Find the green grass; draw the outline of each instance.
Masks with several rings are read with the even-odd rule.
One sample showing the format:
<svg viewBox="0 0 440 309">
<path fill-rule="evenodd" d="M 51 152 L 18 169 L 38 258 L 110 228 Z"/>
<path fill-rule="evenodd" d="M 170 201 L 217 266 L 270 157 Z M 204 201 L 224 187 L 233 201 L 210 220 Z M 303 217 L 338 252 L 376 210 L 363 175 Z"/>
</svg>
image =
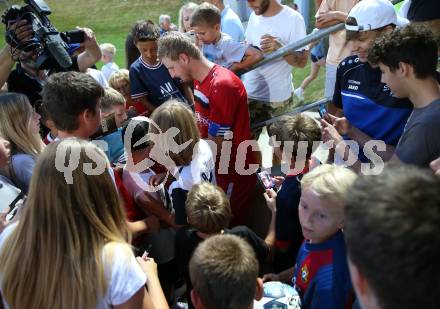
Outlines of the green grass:
<svg viewBox="0 0 440 309">
<path fill-rule="evenodd" d="M 157 23 L 160 14 L 169 14 L 175 23 L 177 23 L 178 10 L 185 1 L 169 0 L 101 0 L 91 1 L 75 0 L 71 1 L 61 0 L 49 0 L 48 3 L 52 8 L 54 13 L 52 19 L 55 25 L 63 26 L 65 30 L 74 28 L 76 26 L 86 26 L 94 30 L 99 43 L 109 42 L 115 45 L 118 51 L 116 55 L 116 63 L 121 67 L 125 67 L 124 45 L 125 39 L 135 21 L 142 19 L 150 19 Z"/>
<path fill-rule="evenodd" d="M 306 103 L 311 103 L 320 99 L 323 98 L 324 94 L 325 71 L 325 67 L 321 67 L 317 78 L 309 84 L 304 93 L 305 101 L 301 103 L 294 97 L 295 102 L 299 105 L 308 104 Z M 310 73 L 310 60 L 305 68 L 299 69 L 293 69 L 293 74 L 294 84 L 295 88 L 299 87 L 304 78 Z"/>
<path fill-rule="evenodd" d="M 64 31 L 71 30 L 78 26 L 91 28 L 95 33 L 99 43 L 109 42 L 115 45 L 117 49 L 115 62 L 121 67 L 125 67 L 124 44 L 126 36 L 130 30 L 132 25 L 136 20 L 143 19 L 150 19 L 157 23 L 160 14 L 169 14 L 173 21 L 177 25 L 178 11 L 185 0 L 69 0 L 45 0 L 52 12 L 49 18 L 59 31 Z M 311 83 L 305 92 L 305 102 L 311 102 L 323 97 L 323 92 L 324 70 L 322 69 L 317 79 Z M 294 84 L 297 88 L 310 71 L 310 63 L 303 69 L 294 69 Z M 19 1 L 13 0 L 8 3 L 23 5 L 24 1 Z M 5 5 L 0 5 L 1 12 L 5 9 Z M 101 63 L 97 63 L 99 68 Z"/>
</svg>

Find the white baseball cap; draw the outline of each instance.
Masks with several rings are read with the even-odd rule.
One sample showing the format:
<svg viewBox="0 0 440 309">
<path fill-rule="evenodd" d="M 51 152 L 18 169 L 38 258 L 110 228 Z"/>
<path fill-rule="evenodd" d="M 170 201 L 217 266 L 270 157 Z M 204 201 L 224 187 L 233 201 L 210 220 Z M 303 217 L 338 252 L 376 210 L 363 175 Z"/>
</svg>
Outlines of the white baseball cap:
<svg viewBox="0 0 440 309">
<path fill-rule="evenodd" d="M 345 29 L 351 31 L 356 31 L 360 32 L 373 30 L 381 28 L 391 24 L 401 27 L 406 25 L 410 22 L 402 17 L 398 16 L 391 2 L 387 0 L 362 0 L 355 5 L 348 14 L 348 17 L 352 17 L 356 19 L 358 25 L 349 25 L 345 24 Z"/>
</svg>

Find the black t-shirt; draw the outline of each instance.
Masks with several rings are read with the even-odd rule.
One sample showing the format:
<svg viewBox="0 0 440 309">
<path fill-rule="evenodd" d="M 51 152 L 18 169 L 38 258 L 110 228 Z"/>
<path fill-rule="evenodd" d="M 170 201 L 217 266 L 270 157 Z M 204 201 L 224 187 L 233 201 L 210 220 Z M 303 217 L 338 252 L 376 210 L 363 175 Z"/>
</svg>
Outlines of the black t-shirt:
<svg viewBox="0 0 440 309">
<path fill-rule="evenodd" d="M 28 98 L 32 106 L 34 107 L 42 100 L 41 93 L 44 83 L 45 82 L 29 75 L 21 68 L 20 64 L 16 64 L 16 69 L 11 72 L 7 81 L 8 87 L 8 91 L 20 93 L 25 94 Z M 49 71 L 49 74 L 65 71 L 79 71 L 77 59 L 76 56 L 72 58 L 72 66 L 68 69 L 64 70 L 60 69 L 54 69 Z"/>
<path fill-rule="evenodd" d="M 43 85 L 43 82 L 36 78 L 28 75 L 21 67 L 18 63 L 16 69 L 11 72 L 9 76 L 7 81 L 8 87 L 8 91 L 20 93 L 25 94 L 28 98 L 32 106 L 35 106 L 41 99 L 41 93 Z"/>
<path fill-rule="evenodd" d="M 276 235 L 277 247 L 287 248 L 292 246 L 295 252 L 297 252 L 303 241 L 303 237 L 298 215 L 298 207 L 301 195 L 300 181 L 301 175 L 296 175 L 294 176 L 287 176 L 277 194 L 276 203 L 277 210 L 276 217 L 276 227 L 275 225 Z"/>
<path fill-rule="evenodd" d="M 175 243 L 175 256 L 179 272 L 185 279 L 187 287 L 186 291 L 189 308 L 194 308 L 191 302 L 190 293 L 192 287 L 189 275 L 189 262 L 194 251 L 203 240 L 197 234 L 197 230 L 191 227 L 184 227 L 177 231 Z M 224 229 L 225 234 L 235 235 L 245 239 L 254 250 L 259 263 L 262 264 L 266 259 L 269 253 L 269 248 L 263 239 L 257 236 L 252 230 L 245 226 L 237 226 L 230 229 Z"/>
<path fill-rule="evenodd" d="M 411 21 L 421 22 L 422 21 L 428 21 L 438 19 L 440 19 L 440 4 L 439 0 L 412 0 L 410 7 L 407 14 L 407 18 Z"/>
</svg>

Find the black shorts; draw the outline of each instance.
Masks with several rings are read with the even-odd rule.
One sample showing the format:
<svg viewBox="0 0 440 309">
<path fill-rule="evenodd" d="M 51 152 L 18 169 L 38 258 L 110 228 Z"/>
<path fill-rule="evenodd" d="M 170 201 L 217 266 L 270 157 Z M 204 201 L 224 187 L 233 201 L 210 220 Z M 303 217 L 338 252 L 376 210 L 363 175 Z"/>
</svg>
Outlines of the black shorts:
<svg viewBox="0 0 440 309">
<path fill-rule="evenodd" d="M 311 61 L 314 63 L 318 62 L 319 60 L 323 58 L 323 57 L 318 58 L 316 55 L 312 54 L 310 54 Z"/>
</svg>

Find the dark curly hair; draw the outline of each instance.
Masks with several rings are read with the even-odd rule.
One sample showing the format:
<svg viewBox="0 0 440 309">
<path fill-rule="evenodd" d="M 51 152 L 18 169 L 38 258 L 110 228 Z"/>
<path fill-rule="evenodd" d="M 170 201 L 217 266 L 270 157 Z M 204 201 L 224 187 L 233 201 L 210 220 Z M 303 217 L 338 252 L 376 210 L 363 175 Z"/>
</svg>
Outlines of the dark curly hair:
<svg viewBox="0 0 440 309">
<path fill-rule="evenodd" d="M 376 40 L 374 45 L 370 51 L 368 59 L 371 64 L 375 65 L 381 63 L 389 67 L 392 72 L 399 68 L 399 63 L 403 62 L 411 65 L 414 69 L 415 74 L 417 78 L 423 78 L 432 77 L 436 78 L 437 56 L 437 52 L 438 48 L 437 43 L 431 31 L 425 27 L 418 25 L 410 25 L 403 28 L 396 29 L 392 32 L 384 35 Z"/>
<path fill-rule="evenodd" d="M 154 24 L 155 23 L 150 20 L 138 20 L 134 25 L 131 32 L 133 39 L 135 44 L 140 41 L 155 41 L 159 39 L 160 35 L 160 30 L 158 26 Z"/>
</svg>

